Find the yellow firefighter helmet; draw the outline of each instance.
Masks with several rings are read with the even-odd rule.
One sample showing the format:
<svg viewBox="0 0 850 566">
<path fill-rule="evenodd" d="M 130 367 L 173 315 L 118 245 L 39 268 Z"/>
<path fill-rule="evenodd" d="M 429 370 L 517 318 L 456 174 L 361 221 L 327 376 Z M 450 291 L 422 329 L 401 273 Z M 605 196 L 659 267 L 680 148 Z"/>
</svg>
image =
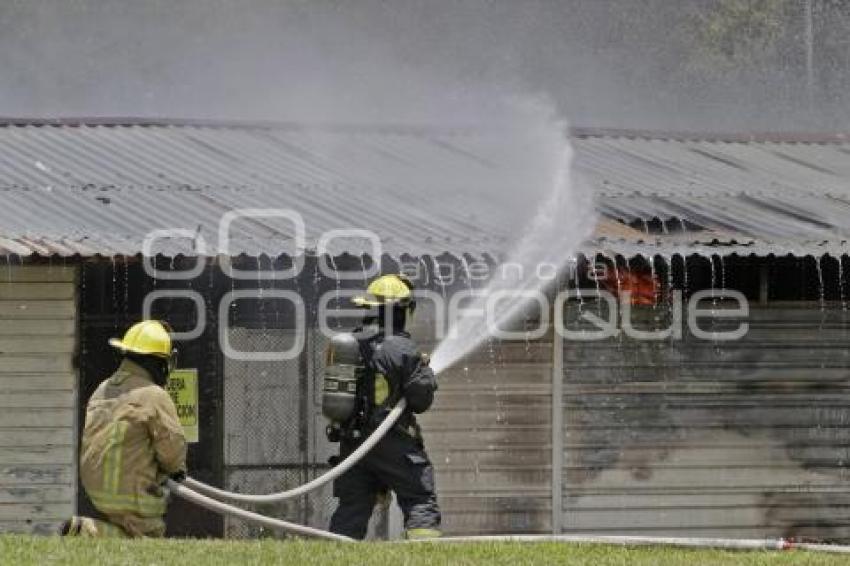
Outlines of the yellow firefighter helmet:
<svg viewBox="0 0 850 566">
<path fill-rule="evenodd" d="M 109 340 L 109 344 L 123 353 L 133 353 L 143 355 L 150 355 L 168 359 L 173 355 L 170 327 L 165 323 L 155 320 L 146 320 L 135 324 L 125 333 L 123 339 L 113 338 Z"/>
<path fill-rule="evenodd" d="M 409 278 L 400 274 L 393 274 L 379 277 L 373 281 L 367 288 L 365 296 L 354 297 L 351 302 L 360 307 L 375 307 L 385 305 L 397 305 L 403 307 L 408 307 L 412 302 L 412 295 L 413 285 Z"/>
</svg>

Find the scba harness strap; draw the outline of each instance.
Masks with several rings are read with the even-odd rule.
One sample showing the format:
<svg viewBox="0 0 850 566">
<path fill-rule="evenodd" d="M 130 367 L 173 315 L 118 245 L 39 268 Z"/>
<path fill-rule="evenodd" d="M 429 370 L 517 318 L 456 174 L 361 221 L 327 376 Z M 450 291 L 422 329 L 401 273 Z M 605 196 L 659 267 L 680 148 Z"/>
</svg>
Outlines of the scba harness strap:
<svg viewBox="0 0 850 566">
<path fill-rule="evenodd" d="M 359 373 L 357 383 L 356 403 L 353 416 L 341 427 L 344 439 L 357 440 L 363 438 L 370 425 L 374 412 L 375 379 L 377 372 L 374 363 L 374 352 L 370 340 L 355 336 L 360 352 L 360 358 L 362 362 L 364 371 Z"/>
<path fill-rule="evenodd" d="M 356 332 L 336 335 L 330 343 L 323 392 L 323 412 L 330 422 L 325 431 L 330 442 L 339 442 L 344 440 L 357 441 L 363 438 L 381 423 L 378 421 L 383 409 L 394 406 L 403 396 L 400 385 L 393 387 L 388 379 L 375 364 L 375 352 L 381 347 L 383 332 L 364 337 Z M 410 414 L 406 412 L 393 429 L 415 438 L 421 437 L 419 429 L 410 419 Z M 376 396 L 381 393 L 381 400 Z"/>
<path fill-rule="evenodd" d="M 366 369 L 362 377 L 362 394 L 359 399 L 362 410 L 362 419 L 354 423 L 357 427 L 355 431 L 355 438 L 363 438 L 372 432 L 381 423 L 377 419 L 377 415 L 383 410 L 395 406 L 402 397 L 403 393 L 399 383 L 394 388 L 387 378 L 376 365 L 374 360 L 377 349 L 381 347 L 385 333 L 382 332 L 367 339 L 358 340 L 361 349 L 361 353 Z M 392 429 L 415 438 L 421 438 L 421 432 L 417 424 L 410 422 L 411 413 L 407 410 Z M 377 386 L 382 380 L 386 388 L 386 392 L 380 402 L 377 397 Z"/>
</svg>

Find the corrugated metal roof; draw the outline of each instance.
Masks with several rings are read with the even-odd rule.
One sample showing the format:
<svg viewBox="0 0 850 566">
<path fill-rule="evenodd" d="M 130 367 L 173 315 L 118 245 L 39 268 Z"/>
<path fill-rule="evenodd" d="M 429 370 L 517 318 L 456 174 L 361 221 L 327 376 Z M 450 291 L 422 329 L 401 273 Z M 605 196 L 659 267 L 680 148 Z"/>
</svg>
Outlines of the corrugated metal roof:
<svg viewBox="0 0 850 566">
<path fill-rule="evenodd" d="M 842 253 L 850 222 L 850 145 L 842 136 L 830 137 L 799 136 L 805 142 L 794 142 L 790 136 L 724 140 L 714 137 L 704 140 L 681 137 L 650 137 L 617 133 L 594 134 L 586 132 L 573 141 L 577 153 L 575 168 L 598 192 L 599 211 L 605 216 L 632 225 L 644 234 L 640 237 L 612 237 L 603 228 L 599 236 L 612 240 L 611 247 L 622 253 L 645 253 L 650 244 L 669 253 L 691 253 L 711 245 L 723 245 L 742 253 Z M 691 225 L 684 232 L 680 230 L 682 220 Z M 652 230 L 647 223 L 653 220 L 660 221 Z"/>
<path fill-rule="evenodd" d="M 217 250 L 218 223 L 224 213 L 240 208 L 293 209 L 304 218 L 307 248 L 313 247 L 321 234 L 334 229 L 368 229 L 377 231 L 386 254 L 495 253 L 508 242 L 501 211 L 486 199 L 473 198 L 461 185 L 468 179 L 493 179 L 497 173 L 469 136 L 444 133 L 425 136 L 415 130 L 367 131 L 293 128 L 181 126 L 27 125 L 0 127 L 0 191 L 4 205 L 0 211 L 0 253 L 30 254 L 135 254 L 141 250 L 144 237 L 151 229 L 176 227 L 200 231 L 210 250 Z M 257 219 L 233 224 L 231 253 L 276 255 L 294 251 L 290 220 Z M 192 251 L 189 240 L 163 242 L 155 249 L 168 254 Z M 337 241 L 331 249 L 354 252 L 371 250 L 367 242 Z"/>
<path fill-rule="evenodd" d="M 20 120 L 0 128 L 0 254 L 118 255 L 139 253 L 146 233 L 155 228 L 180 227 L 200 233 L 213 253 L 217 248 L 217 226 L 222 213 L 239 208 L 294 208 L 304 217 L 308 248 L 314 247 L 319 235 L 331 229 L 370 228 L 379 234 L 384 252 L 392 254 L 499 254 L 514 238 L 509 207 L 486 195 L 489 186 L 470 191 L 468 185 L 496 183 L 503 171 L 491 141 L 478 133 L 407 128 L 308 128 L 292 125 L 172 123 L 35 123 Z M 764 138 L 728 139 L 581 130 L 574 132 L 575 169 L 596 191 L 601 220 L 592 247 L 612 253 L 691 253 L 722 244 L 726 252 L 765 253 L 839 253 L 843 250 L 850 209 L 850 142 L 842 138 Z M 290 224 L 282 219 L 255 219 L 234 224 L 232 253 L 279 255 L 293 250 Z M 365 241 L 339 240 L 331 251 L 359 253 L 371 249 Z M 189 241 L 170 240 L 154 250 L 168 254 L 193 252 Z"/>
</svg>

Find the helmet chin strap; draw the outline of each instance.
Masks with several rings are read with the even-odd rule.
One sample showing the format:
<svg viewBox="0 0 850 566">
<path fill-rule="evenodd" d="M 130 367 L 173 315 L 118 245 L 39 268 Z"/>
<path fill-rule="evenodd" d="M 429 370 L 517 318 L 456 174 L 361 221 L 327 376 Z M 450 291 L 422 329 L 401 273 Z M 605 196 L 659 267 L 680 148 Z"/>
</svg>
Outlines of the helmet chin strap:
<svg viewBox="0 0 850 566">
<path fill-rule="evenodd" d="M 172 361 L 173 357 L 168 359 L 150 355 L 143 355 L 128 353 L 126 357 L 144 369 L 148 373 L 155 384 L 161 387 L 165 387 L 169 375 L 172 369 Z"/>
<path fill-rule="evenodd" d="M 170 375 L 174 370 L 176 368 L 178 356 L 178 348 L 172 348 L 171 355 L 168 359 L 167 364 L 167 375 Z"/>
</svg>

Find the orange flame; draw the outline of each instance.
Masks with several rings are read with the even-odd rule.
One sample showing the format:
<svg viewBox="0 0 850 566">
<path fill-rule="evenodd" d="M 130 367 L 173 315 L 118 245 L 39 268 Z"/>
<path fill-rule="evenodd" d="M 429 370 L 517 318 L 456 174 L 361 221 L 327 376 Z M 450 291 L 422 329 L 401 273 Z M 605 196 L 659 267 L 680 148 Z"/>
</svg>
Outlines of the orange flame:
<svg viewBox="0 0 850 566">
<path fill-rule="evenodd" d="M 623 292 L 631 292 L 630 301 L 631 305 L 638 305 L 651 306 L 656 304 L 658 291 L 658 285 L 657 281 L 650 272 L 636 271 L 637 270 L 622 271 L 618 268 L 609 268 L 604 278 L 599 281 L 606 290 L 619 298 Z"/>
</svg>

